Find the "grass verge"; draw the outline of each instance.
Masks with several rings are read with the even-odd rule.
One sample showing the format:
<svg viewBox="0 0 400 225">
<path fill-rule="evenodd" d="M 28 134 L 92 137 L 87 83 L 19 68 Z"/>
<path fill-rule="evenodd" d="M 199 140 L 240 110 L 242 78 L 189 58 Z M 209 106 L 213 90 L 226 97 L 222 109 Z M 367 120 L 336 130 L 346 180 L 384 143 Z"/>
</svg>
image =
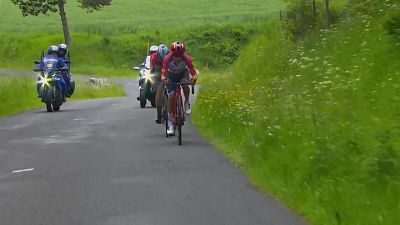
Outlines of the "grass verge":
<svg viewBox="0 0 400 225">
<path fill-rule="evenodd" d="M 33 108 L 40 107 L 44 105 L 37 96 L 35 79 L 30 76 L 0 75 L 0 117 L 11 115 L 17 112 Z M 76 83 L 76 91 L 71 99 L 72 101 L 85 99 L 109 97 L 124 96 L 125 94 L 123 86 L 119 84 L 111 83 L 103 83 L 99 85 L 92 85 L 85 81 L 78 80 Z"/>
<path fill-rule="evenodd" d="M 308 40 L 295 44 L 281 36 L 279 24 L 270 24 L 263 35 L 253 41 L 242 53 L 234 67 L 226 72 L 209 76 L 203 81 L 193 114 L 194 121 L 202 133 L 244 170 L 255 184 L 265 191 L 271 193 L 287 205 L 294 209 L 314 224 L 335 225 L 391 225 L 400 224 L 400 100 L 400 45 L 397 39 L 387 34 L 382 25 L 383 11 L 377 16 L 360 15 L 342 22 L 328 30 L 322 30 Z"/>
</svg>

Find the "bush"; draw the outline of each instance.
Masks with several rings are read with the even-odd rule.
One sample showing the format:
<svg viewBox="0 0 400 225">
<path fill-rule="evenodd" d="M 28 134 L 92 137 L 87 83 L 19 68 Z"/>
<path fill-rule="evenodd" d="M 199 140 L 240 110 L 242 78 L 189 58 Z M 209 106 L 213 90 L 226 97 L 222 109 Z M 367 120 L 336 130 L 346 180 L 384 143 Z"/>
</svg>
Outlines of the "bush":
<svg viewBox="0 0 400 225">
<path fill-rule="evenodd" d="M 249 39 L 249 31 L 246 31 L 243 27 L 226 26 L 222 27 L 214 27 L 204 30 L 197 30 L 193 31 L 188 34 L 186 43 L 188 46 L 192 46 L 193 50 L 191 51 L 198 61 L 204 66 L 208 68 L 222 68 L 226 67 L 231 64 L 236 60 L 239 55 L 241 48 Z"/>
<path fill-rule="evenodd" d="M 334 5 L 330 5 L 330 19 L 328 23 L 327 18 L 324 1 L 315 1 L 315 14 L 314 16 L 313 1 L 311 0 L 291 0 L 287 7 L 287 11 L 283 16 L 283 27 L 289 37 L 293 40 L 297 40 L 302 38 L 306 36 L 308 32 L 329 26 L 330 25 L 337 22 L 340 14 L 338 9 Z"/>
<path fill-rule="evenodd" d="M 384 21 L 384 27 L 387 32 L 394 37 L 396 41 L 400 41 L 400 13 L 398 10 L 394 10 L 389 13 L 388 14 Z"/>
</svg>

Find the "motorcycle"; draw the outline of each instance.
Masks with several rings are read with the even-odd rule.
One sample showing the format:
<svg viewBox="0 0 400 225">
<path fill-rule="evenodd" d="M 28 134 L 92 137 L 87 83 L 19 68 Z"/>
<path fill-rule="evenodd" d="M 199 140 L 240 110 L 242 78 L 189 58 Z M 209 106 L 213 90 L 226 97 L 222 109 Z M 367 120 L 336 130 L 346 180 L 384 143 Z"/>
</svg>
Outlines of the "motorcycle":
<svg viewBox="0 0 400 225">
<path fill-rule="evenodd" d="M 140 108 L 145 108 L 148 100 L 149 101 L 150 101 L 152 107 L 155 107 L 155 99 L 157 88 L 157 82 L 155 75 L 151 74 L 149 68 L 148 63 L 144 63 L 141 65 L 133 68 L 139 72 L 139 97 L 137 97 L 137 99 L 140 103 Z M 150 60 L 145 60 L 148 61 Z"/>
<path fill-rule="evenodd" d="M 37 87 L 38 94 L 41 101 L 45 103 L 48 112 L 59 111 L 61 106 L 65 100 L 65 96 L 63 88 L 65 88 L 65 84 L 63 79 L 62 72 L 66 72 L 69 70 L 66 68 L 59 68 L 58 61 L 58 57 L 44 56 L 42 52 L 40 61 L 35 61 L 36 67 L 34 70 L 36 72 L 40 72 L 40 76 L 38 76 Z M 65 59 L 64 63 L 68 64 L 70 62 Z"/>
</svg>

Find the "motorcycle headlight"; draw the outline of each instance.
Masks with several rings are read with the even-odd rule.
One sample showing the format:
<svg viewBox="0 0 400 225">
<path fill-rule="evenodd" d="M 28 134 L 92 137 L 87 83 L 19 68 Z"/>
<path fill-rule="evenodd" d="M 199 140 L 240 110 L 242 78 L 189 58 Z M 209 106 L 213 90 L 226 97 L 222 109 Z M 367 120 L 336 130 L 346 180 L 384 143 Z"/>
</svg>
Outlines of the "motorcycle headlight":
<svg viewBox="0 0 400 225">
<path fill-rule="evenodd" d="M 145 77 L 146 81 L 151 81 L 149 82 L 154 83 L 156 75 L 157 74 L 149 74 L 151 73 L 147 74 L 146 75 Z"/>
<path fill-rule="evenodd" d="M 44 72 L 44 77 L 49 78 L 53 75 L 49 72 Z"/>
</svg>

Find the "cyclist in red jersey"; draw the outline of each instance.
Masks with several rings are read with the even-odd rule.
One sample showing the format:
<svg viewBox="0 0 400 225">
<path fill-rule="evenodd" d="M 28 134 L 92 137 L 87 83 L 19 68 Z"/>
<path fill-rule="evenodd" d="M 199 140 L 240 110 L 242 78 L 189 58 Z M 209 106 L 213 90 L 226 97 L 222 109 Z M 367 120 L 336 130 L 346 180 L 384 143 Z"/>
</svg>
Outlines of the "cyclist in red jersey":
<svg viewBox="0 0 400 225">
<path fill-rule="evenodd" d="M 162 98 L 164 90 L 164 86 L 161 82 L 160 84 L 161 78 L 161 72 L 163 64 L 163 60 L 166 55 L 168 55 L 169 51 L 166 45 L 165 44 L 161 44 L 156 52 L 152 53 L 150 59 L 150 72 L 151 74 L 155 74 L 155 82 L 157 82 L 157 88 L 155 102 L 156 100 L 157 114 L 156 123 L 161 125 L 162 121 L 161 118 L 163 103 Z"/>
<path fill-rule="evenodd" d="M 171 51 L 168 55 L 164 57 L 162 71 L 162 79 L 163 83 L 167 84 L 168 96 L 169 94 L 168 103 L 168 128 L 167 132 L 170 136 L 174 133 L 173 120 L 172 114 L 174 110 L 174 102 L 175 104 L 174 94 L 177 85 L 172 84 L 175 83 L 188 83 L 189 81 L 194 85 L 197 80 L 197 73 L 192 64 L 192 60 L 190 56 L 185 53 L 185 48 L 184 43 L 180 42 L 174 42 L 171 47 Z M 184 105 L 185 113 L 190 115 L 190 110 L 189 99 L 190 89 L 187 85 L 183 85 L 182 87 L 185 99 Z"/>
</svg>

